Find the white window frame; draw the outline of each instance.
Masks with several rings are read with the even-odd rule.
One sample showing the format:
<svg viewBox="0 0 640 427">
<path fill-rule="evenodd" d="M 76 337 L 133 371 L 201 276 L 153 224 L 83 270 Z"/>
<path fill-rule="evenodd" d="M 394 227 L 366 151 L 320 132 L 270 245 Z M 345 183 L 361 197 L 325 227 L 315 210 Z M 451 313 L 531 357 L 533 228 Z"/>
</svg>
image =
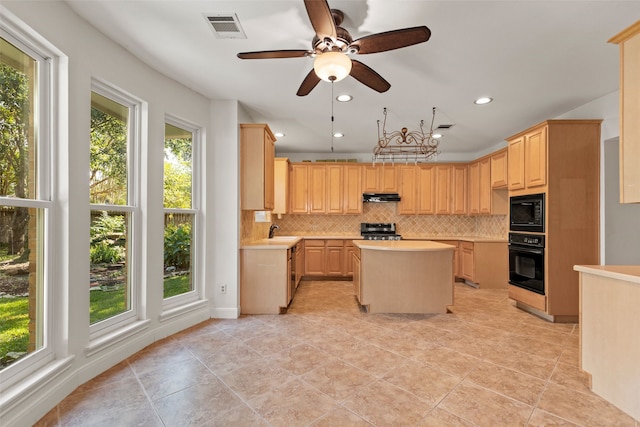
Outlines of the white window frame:
<svg viewBox="0 0 640 427">
<path fill-rule="evenodd" d="M 0 197 L 0 205 L 43 209 L 44 215 L 40 239 L 44 239 L 42 246 L 44 252 L 41 260 L 42 276 L 41 312 L 43 325 L 42 346 L 0 371 L 0 382 L 3 391 L 44 367 L 56 358 L 55 347 L 58 340 L 54 334 L 56 319 L 64 325 L 63 319 L 57 319 L 63 313 L 56 313 L 53 303 L 54 288 L 61 285 L 53 280 L 53 262 L 55 227 L 55 213 L 59 203 L 52 195 L 56 184 L 51 152 L 55 150 L 56 140 L 54 136 L 57 130 L 54 104 L 60 101 L 54 94 L 59 93 L 59 76 L 65 72 L 57 59 L 61 54 L 32 30 L 9 14 L 0 5 L 0 36 L 37 61 L 38 73 L 37 93 L 35 99 L 36 137 L 36 194 L 31 195 L 32 199 L 20 199 L 13 197 Z M 0 408 L 5 402 L 4 396 L 0 395 Z"/>
<path fill-rule="evenodd" d="M 192 158 L 191 209 L 163 208 L 163 216 L 172 213 L 182 213 L 193 214 L 192 235 L 191 246 L 192 256 L 191 277 L 193 290 L 185 293 L 167 298 L 163 298 L 163 314 L 161 318 L 166 317 L 168 313 L 175 313 L 180 308 L 188 306 L 202 299 L 203 291 L 203 281 L 200 279 L 201 275 L 201 262 L 200 262 L 202 251 L 201 212 L 200 206 L 201 182 L 201 177 L 200 158 L 202 127 L 172 115 L 165 114 L 165 123 L 191 132 L 192 136 Z M 164 137 L 163 139 L 163 153 L 164 151 Z M 163 187 L 163 201 L 164 199 L 164 185 Z M 161 234 L 164 235 L 164 227 Z"/>
<path fill-rule="evenodd" d="M 139 320 L 143 319 L 144 313 L 141 295 L 143 295 L 141 273 L 143 269 L 141 252 L 142 242 L 142 232 L 140 200 L 141 176 L 140 172 L 142 136 L 142 126 L 144 106 L 144 102 L 132 95 L 108 83 L 92 77 L 91 91 L 103 96 L 128 108 L 129 112 L 127 132 L 128 132 L 127 151 L 127 205 L 90 204 L 90 210 L 109 211 L 129 214 L 130 218 L 127 227 L 127 244 L 129 248 L 127 262 L 130 309 L 114 316 L 90 325 L 90 340 L 93 341 L 102 336 L 124 328 Z M 87 283 L 87 292 L 89 292 L 89 287 Z"/>
</svg>

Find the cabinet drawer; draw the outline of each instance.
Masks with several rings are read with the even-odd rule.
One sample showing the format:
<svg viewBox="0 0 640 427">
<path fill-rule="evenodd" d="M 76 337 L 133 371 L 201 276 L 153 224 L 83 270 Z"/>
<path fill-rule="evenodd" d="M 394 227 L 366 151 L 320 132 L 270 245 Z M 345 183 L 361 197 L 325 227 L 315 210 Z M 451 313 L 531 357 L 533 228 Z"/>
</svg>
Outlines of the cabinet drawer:
<svg viewBox="0 0 640 427">
<path fill-rule="evenodd" d="M 325 241 L 321 239 L 315 240 L 305 240 L 305 247 L 324 247 L 325 245 Z"/>
<path fill-rule="evenodd" d="M 326 240 L 326 246 L 329 247 L 343 247 L 345 241 L 343 240 Z"/>
</svg>

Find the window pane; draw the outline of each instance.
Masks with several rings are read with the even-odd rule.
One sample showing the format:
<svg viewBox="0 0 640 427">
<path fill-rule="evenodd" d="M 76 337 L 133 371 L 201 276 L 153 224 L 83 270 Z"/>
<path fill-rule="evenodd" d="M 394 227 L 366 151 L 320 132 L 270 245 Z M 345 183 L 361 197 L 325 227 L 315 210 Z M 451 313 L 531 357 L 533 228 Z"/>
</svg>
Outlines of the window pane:
<svg viewBox="0 0 640 427">
<path fill-rule="evenodd" d="M 128 270 L 130 253 L 128 241 L 128 234 L 130 215 L 124 212 L 104 211 L 92 210 L 90 235 L 91 239 L 90 250 L 90 324 L 95 323 L 125 312 L 131 309 L 131 300 L 130 281 L 128 277 Z"/>
<path fill-rule="evenodd" d="M 129 108 L 92 91 L 91 96 L 91 136 L 90 159 L 90 203 L 103 204 L 127 205 L 127 153 Z"/>
<path fill-rule="evenodd" d="M 44 209 L 38 209 L 22 207 L 0 206 L 0 369 L 4 368 L 23 356 L 44 347 L 44 320 L 43 243 Z M 15 252 L 11 249 L 15 240 L 21 240 L 20 251 Z"/>
<path fill-rule="evenodd" d="M 170 124 L 165 124 L 164 165 L 164 204 L 165 208 L 175 208 L 188 209 L 192 207 L 192 152 L 193 136 L 191 132 Z"/>
<path fill-rule="evenodd" d="M 193 290 L 192 270 L 193 266 L 193 253 L 192 249 L 193 233 L 192 233 L 195 215 L 187 213 L 165 214 L 164 247 L 164 298 L 182 294 Z"/>
<path fill-rule="evenodd" d="M 36 105 L 35 100 L 37 80 L 37 62 L 4 39 L 0 37 L 0 196 L 8 196 L 22 198 L 36 198 L 35 187 L 36 182 L 35 153 L 35 110 Z"/>
</svg>

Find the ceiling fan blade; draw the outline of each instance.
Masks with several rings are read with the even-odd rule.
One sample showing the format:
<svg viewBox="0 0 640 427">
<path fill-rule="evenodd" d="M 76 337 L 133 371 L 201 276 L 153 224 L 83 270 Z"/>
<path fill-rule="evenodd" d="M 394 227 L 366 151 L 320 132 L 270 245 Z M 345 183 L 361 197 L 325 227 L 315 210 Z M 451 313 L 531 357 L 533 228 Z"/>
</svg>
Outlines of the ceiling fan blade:
<svg viewBox="0 0 640 427">
<path fill-rule="evenodd" d="M 267 51 L 245 52 L 237 54 L 238 58 L 243 59 L 264 59 L 285 58 L 289 58 L 306 57 L 311 53 L 307 50 L 274 50 L 272 51 Z"/>
<path fill-rule="evenodd" d="M 358 49 L 358 54 L 366 54 L 375 53 L 397 49 L 425 42 L 429 40 L 431 32 L 426 26 L 420 26 L 378 33 L 363 37 L 352 42 L 350 46 Z"/>
<path fill-rule="evenodd" d="M 392 86 L 385 79 L 372 69 L 366 65 L 356 60 L 352 59 L 352 67 L 350 75 L 363 84 L 381 93 L 386 91 Z"/>
<path fill-rule="evenodd" d="M 313 68 L 307 75 L 300 86 L 297 92 L 297 96 L 305 96 L 309 94 L 321 80 L 316 74 Z"/>
<path fill-rule="evenodd" d="M 329 6 L 326 0 L 304 0 L 304 2 L 309 18 L 318 38 L 322 40 L 328 37 L 335 39 L 337 36 L 336 26 Z"/>
</svg>

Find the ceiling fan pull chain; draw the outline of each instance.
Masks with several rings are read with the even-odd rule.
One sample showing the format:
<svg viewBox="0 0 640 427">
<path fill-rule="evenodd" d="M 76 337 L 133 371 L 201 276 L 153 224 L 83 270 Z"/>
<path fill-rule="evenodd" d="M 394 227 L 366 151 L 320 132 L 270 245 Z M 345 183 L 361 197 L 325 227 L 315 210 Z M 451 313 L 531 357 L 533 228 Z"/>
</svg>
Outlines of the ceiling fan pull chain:
<svg viewBox="0 0 640 427">
<path fill-rule="evenodd" d="M 331 151 L 333 154 L 334 150 L 333 144 L 334 138 L 334 87 L 334 80 L 332 80 L 331 83 Z"/>
</svg>

